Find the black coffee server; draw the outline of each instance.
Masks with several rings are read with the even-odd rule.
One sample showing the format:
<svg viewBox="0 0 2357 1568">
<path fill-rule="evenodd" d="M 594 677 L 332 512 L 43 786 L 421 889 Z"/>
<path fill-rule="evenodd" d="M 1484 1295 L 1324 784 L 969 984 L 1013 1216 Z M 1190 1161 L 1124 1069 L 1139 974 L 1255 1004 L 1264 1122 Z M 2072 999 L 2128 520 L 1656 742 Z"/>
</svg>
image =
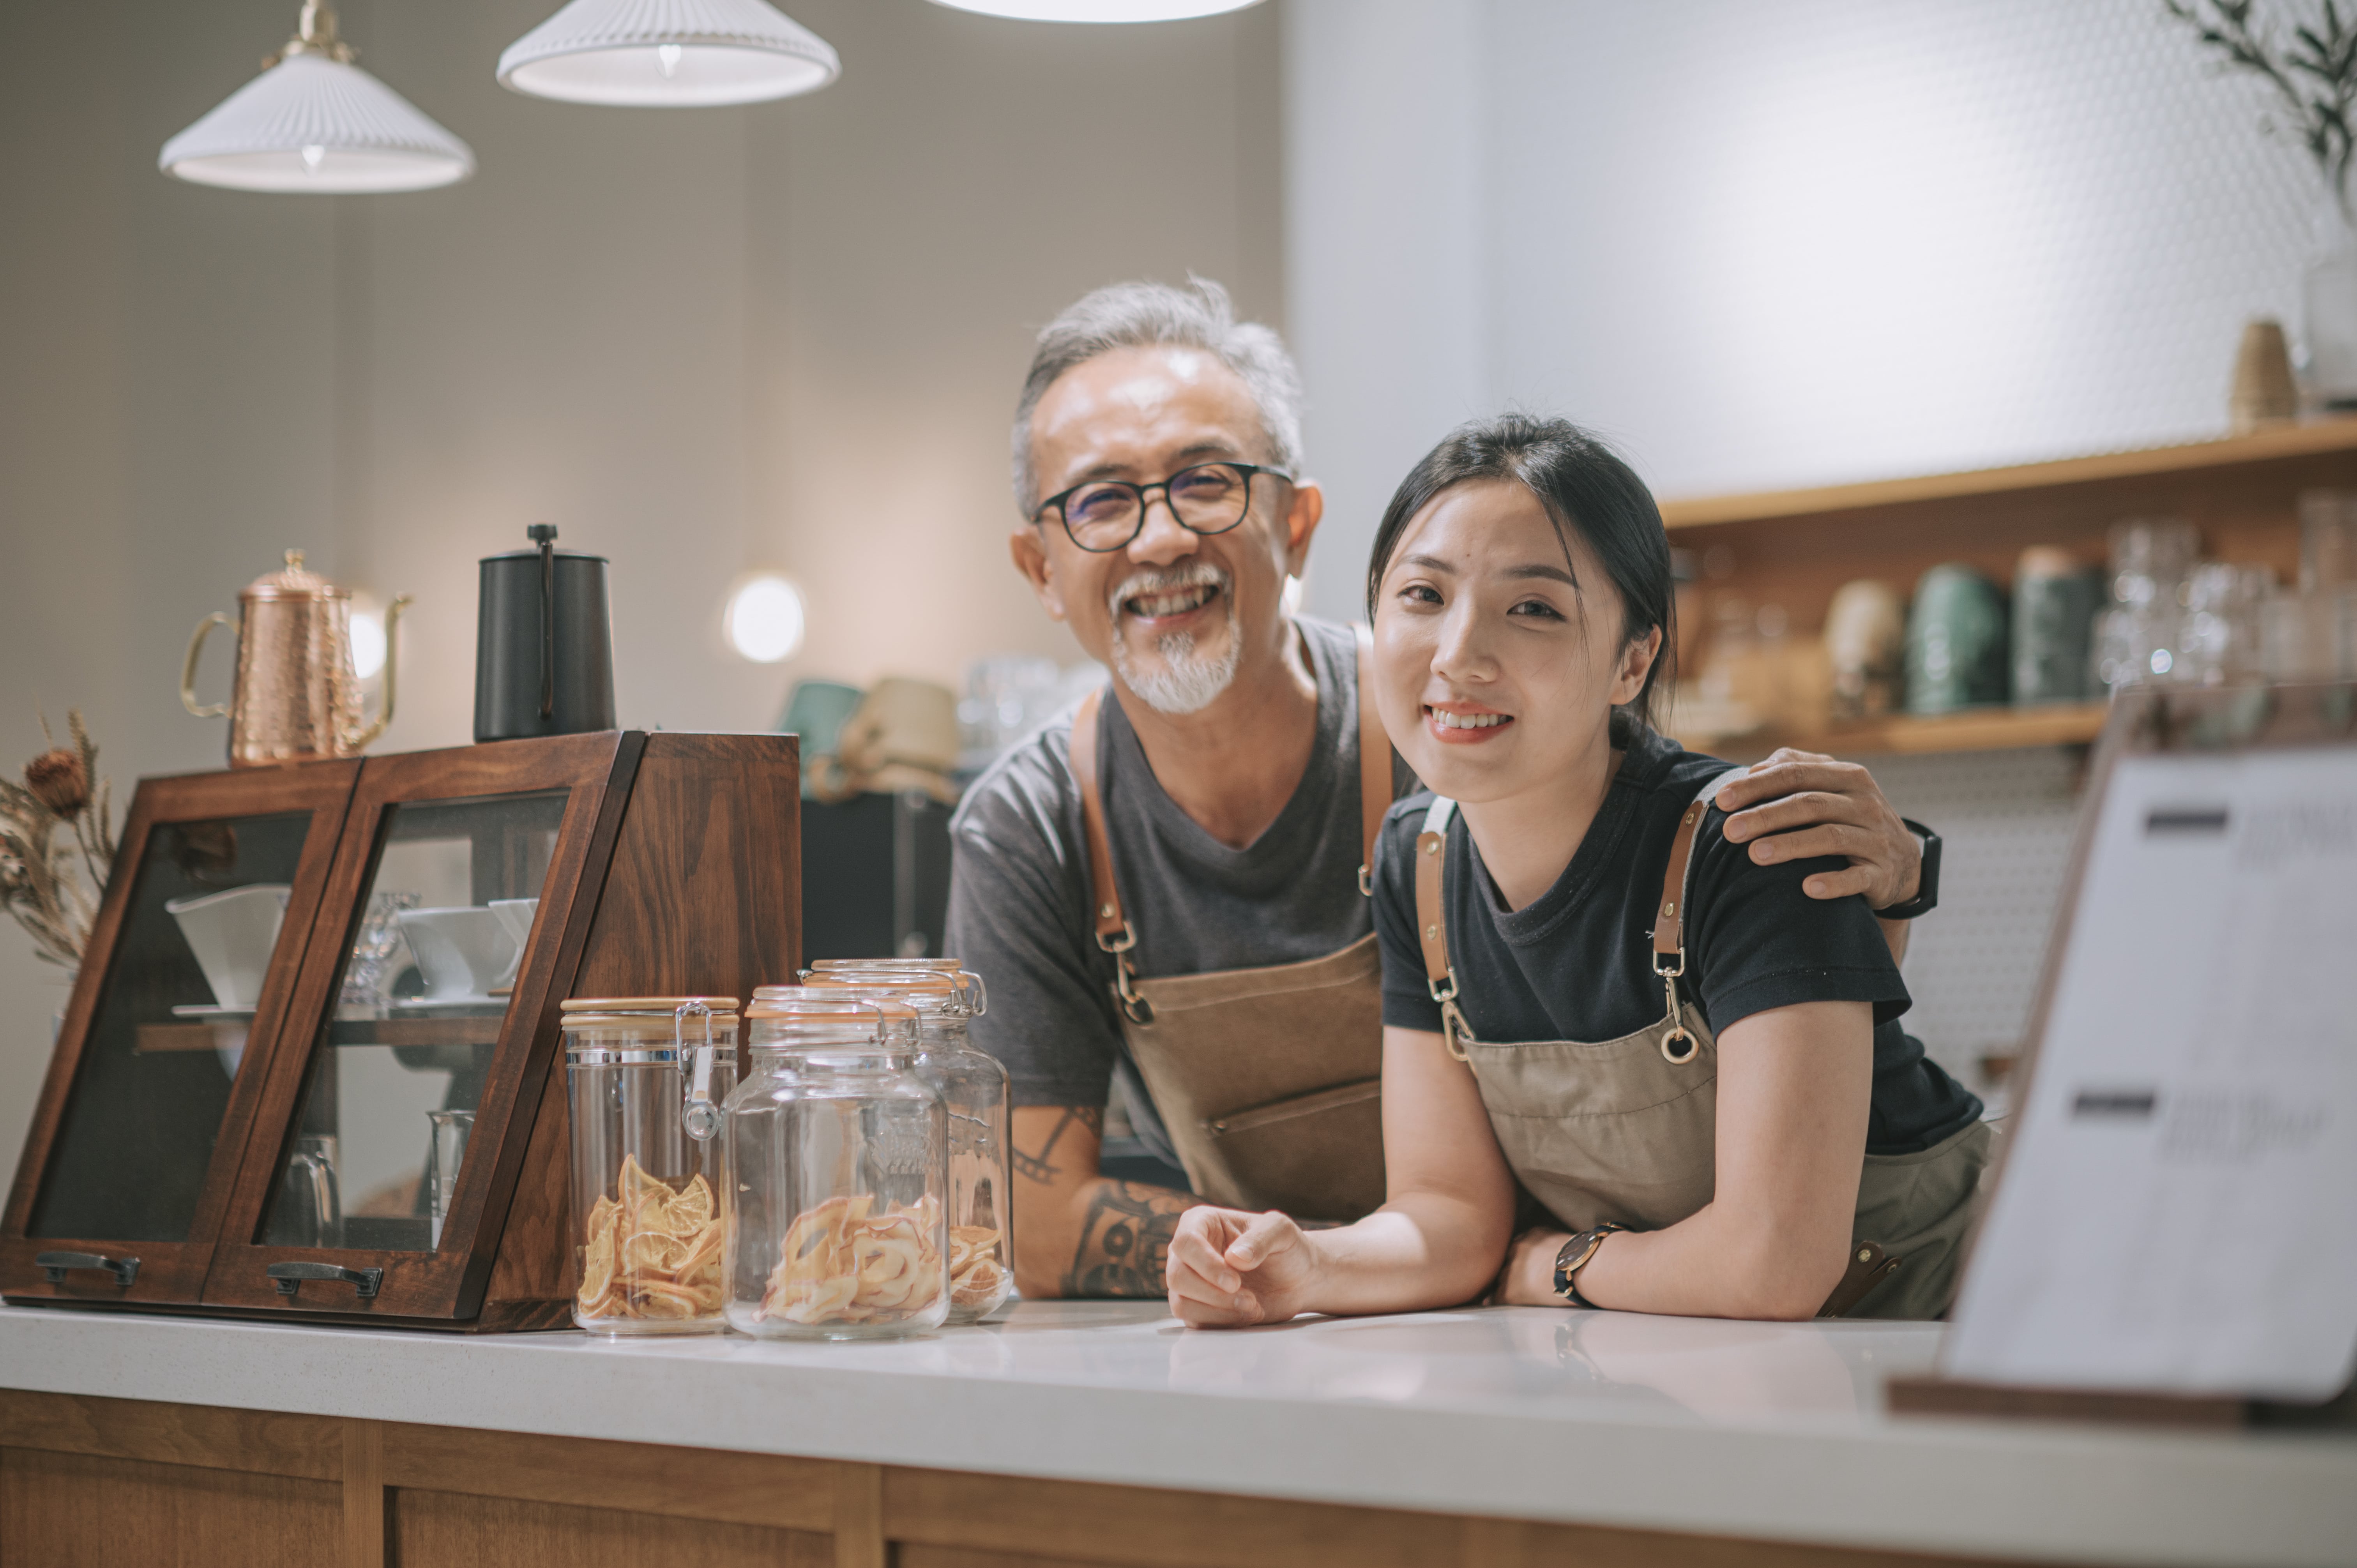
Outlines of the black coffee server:
<svg viewBox="0 0 2357 1568">
<path fill-rule="evenodd" d="M 527 531 L 535 547 L 481 559 L 474 736 L 477 743 L 617 728 L 606 557 L 554 550 L 555 526 L 534 523 Z"/>
</svg>

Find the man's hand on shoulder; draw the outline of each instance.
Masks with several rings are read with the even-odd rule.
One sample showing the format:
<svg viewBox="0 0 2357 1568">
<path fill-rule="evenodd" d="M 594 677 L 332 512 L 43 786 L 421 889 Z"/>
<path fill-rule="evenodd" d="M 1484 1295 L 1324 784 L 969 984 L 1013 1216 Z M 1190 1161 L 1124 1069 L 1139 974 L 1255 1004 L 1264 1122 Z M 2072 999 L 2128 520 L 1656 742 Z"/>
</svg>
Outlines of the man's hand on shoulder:
<svg viewBox="0 0 2357 1568">
<path fill-rule="evenodd" d="M 1849 860 L 1846 869 L 1812 875 L 1802 885 L 1809 897 L 1826 900 L 1861 893 L 1870 908 L 1882 909 L 1913 898 L 1921 875 L 1921 846 L 1864 767 L 1788 747 L 1780 749 L 1718 793 L 1714 802 L 1730 814 L 1723 830 L 1727 842 L 1749 844 L 1749 857 L 1760 865 L 1831 855 Z"/>
</svg>

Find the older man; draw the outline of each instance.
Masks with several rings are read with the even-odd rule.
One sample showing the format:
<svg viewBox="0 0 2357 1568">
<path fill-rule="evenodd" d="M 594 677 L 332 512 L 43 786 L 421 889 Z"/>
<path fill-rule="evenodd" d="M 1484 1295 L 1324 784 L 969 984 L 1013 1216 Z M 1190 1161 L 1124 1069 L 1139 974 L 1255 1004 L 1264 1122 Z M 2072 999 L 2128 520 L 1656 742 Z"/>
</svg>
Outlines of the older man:
<svg viewBox="0 0 2357 1568">
<path fill-rule="evenodd" d="M 992 1001 L 974 1036 L 1008 1066 L 1014 1087 L 1016 1270 L 1025 1295 L 1162 1295 L 1165 1248 L 1179 1213 L 1202 1198 L 1342 1221 L 1382 1202 L 1378 966 L 1361 876 L 1375 827 L 1402 779 L 1361 685 L 1361 642 L 1351 628 L 1286 613 L 1285 584 L 1302 571 L 1323 504 L 1300 466 L 1298 375 L 1274 331 L 1234 320 L 1223 290 L 1199 280 L 1190 290 L 1127 283 L 1086 295 L 1043 330 L 1017 407 L 1012 446 L 1020 523 L 1009 540 L 1013 559 L 1049 612 L 1114 672 L 1108 687 L 1005 757 L 971 789 L 954 821 L 948 948 L 987 979 Z M 1917 898 L 1920 849 L 1862 768 L 1790 752 L 1719 797 L 1757 860 L 1845 855 L 1849 865 L 1809 879 L 1812 897 L 1863 896 L 1878 910 Z M 1135 1130 L 1194 1190 L 1108 1177 L 1099 1172 L 1104 1112 L 1116 1082 Z"/>
</svg>

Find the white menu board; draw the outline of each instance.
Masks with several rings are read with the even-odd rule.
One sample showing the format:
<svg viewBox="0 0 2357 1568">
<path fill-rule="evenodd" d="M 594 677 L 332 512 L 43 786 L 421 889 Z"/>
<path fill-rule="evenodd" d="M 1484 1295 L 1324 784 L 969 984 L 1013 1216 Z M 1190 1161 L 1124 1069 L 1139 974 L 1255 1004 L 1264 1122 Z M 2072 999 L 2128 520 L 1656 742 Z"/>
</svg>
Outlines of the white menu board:
<svg viewBox="0 0 2357 1568">
<path fill-rule="evenodd" d="M 2007 1161 L 1964 1279 L 1943 1363 L 1947 1377 L 1996 1383 L 2320 1400 L 2339 1392 L 2357 1368 L 2357 747 L 2124 756 L 2110 772 L 2028 1092 L 2016 1115 Z"/>
</svg>

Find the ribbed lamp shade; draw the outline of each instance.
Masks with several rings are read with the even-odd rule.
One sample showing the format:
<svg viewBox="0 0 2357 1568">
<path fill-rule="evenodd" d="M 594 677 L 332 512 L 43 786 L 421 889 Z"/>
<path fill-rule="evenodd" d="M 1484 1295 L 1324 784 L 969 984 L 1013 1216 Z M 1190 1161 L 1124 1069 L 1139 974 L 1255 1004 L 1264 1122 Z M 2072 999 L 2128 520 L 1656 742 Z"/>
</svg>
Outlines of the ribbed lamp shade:
<svg viewBox="0 0 2357 1568">
<path fill-rule="evenodd" d="M 824 87 L 840 74 L 839 59 L 827 43 L 761 0 L 574 0 L 501 54 L 497 79 L 512 91 L 566 102 L 631 106 L 706 106 L 750 102 L 790 96 Z"/>
<path fill-rule="evenodd" d="M 316 54 L 298 52 L 274 65 L 165 145 L 158 162 L 164 172 L 196 183 L 249 190 L 327 194 L 383 192 L 428 188 L 464 180 L 474 172 L 475 161 L 468 146 L 362 69 Z"/>
<path fill-rule="evenodd" d="M 980 14 L 1017 19 L 1081 23 L 1133 23 L 1181 19 L 1211 16 L 1248 8 L 1260 0 L 936 0 L 936 4 Z"/>
</svg>

